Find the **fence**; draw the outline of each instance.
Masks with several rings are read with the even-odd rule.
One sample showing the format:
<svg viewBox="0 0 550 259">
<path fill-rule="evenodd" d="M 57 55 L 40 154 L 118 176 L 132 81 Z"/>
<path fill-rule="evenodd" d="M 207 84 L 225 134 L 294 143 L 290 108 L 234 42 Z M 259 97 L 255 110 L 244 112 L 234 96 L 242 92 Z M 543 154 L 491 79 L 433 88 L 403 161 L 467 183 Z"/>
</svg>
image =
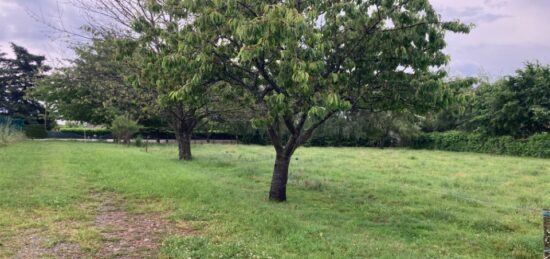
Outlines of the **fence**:
<svg viewBox="0 0 550 259">
<path fill-rule="evenodd" d="M 8 116 L 6 116 L 0 115 L 0 124 L 5 124 L 9 123 L 15 128 L 19 130 L 22 130 L 24 126 L 24 122 L 26 122 L 22 119 L 14 119 Z"/>
</svg>

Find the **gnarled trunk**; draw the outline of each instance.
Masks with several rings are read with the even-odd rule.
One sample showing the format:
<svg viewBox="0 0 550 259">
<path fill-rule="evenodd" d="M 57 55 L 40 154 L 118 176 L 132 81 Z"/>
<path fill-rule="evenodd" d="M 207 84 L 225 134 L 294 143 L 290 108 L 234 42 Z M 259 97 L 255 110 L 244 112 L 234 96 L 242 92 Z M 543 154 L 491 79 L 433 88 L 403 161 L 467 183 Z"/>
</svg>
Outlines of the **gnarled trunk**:
<svg viewBox="0 0 550 259">
<path fill-rule="evenodd" d="M 288 174 L 289 170 L 290 158 L 283 155 L 278 154 L 276 158 L 273 173 L 270 192 L 269 193 L 269 197 L 270 201 L 283 202 L 287 200 L 286 193 L 286 188 L 288 180 Z"/>
</svg>

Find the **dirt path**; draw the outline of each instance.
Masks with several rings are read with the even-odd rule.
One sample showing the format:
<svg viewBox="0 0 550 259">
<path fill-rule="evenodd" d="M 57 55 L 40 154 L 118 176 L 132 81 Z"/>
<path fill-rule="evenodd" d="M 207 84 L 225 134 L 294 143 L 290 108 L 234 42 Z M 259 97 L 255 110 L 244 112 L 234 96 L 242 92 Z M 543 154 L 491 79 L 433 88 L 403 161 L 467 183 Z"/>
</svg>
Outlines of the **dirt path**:
<svg viewBox="0 0 550 259">
<path fill-rule="evenodd" d="M 20 248 L 15 257 L 16 258 L 84 258 L 88 257 L 99 258 L 149 258 L 158 256 L 161 243 L 164 238 L 173 235 L 179 235 L 184 236 L 193 234 L 193 230 L 189 228 L 182 228 L 164 219 L 161 214 L 157 213 L 135 214 L 128 213 L 121 209 L 122 200 L 118 199 L 116 195 L 110 193 L 106 194 L 94 195 L 101 201 L 99 206 L 96 208 L 97 212 L 95 219 L 94 226 L 101 234 L 103 238 L 103 246 L 94 254 L 84 253 L 78 243 L 60 242 L 51 247 L 44 247 L 47 240 L 47 233 L 35 232 L 30 231 L 20 236 L 17 242 Z M 66 226 L 77 228 L 79 226 Z"/>
</svg>

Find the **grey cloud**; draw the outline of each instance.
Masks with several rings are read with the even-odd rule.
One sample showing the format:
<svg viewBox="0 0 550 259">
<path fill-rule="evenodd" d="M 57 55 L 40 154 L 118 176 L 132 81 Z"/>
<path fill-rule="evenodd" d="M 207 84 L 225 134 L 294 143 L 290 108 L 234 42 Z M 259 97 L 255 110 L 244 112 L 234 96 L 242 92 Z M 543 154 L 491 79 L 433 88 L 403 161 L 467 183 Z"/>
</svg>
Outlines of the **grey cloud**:
<svg viewBox="0 0 550 259">
<path fill-rule="evenodd" d="M 37 54 L 46 55 L 51 65 L 57 59 L 70 57 L 72 52 L 67 50 L 68 46 L 60 32 L 50 27 L 64 27 L 70 30 L 77 30 L 83 24 L 83 20 L 78 13 L 74 9 L 67 6 L 63 0 L 0 0 L 0 33 L 0 51 L 10 53 L 9 43 L 12 42 L 25 47 Z"/>
<path fill-rule="evenodd" d="M 474 23 L 478 24 L 482 22 L 492 22 L 503 19 L 511 17 L 510 15 L 504 14 L 491 13 L 486 11 L 483 7 L 475 7 L 471 6 L 473 7 L 469 7 L 461 9 L 451 7 L 447 7 L 441 10 L 440 11 L 444 19 L 459 19 L 464 22 L 469 23 Z"/>
<path fill-rule="evenodd" d="M 550 64 L 550 46 L 528 44 L 523 45 L 472 45 L 459 47 L 450 47 L 447 51 L 451 56 L 450 70 L 452 75 L 473 76 L 481 74 L 487 74 L 495 77 L 512 74 L 518 69 L 524 66 L 525 62 L 534 62 L 538 61 L 544 64 Z"/>
</svg>

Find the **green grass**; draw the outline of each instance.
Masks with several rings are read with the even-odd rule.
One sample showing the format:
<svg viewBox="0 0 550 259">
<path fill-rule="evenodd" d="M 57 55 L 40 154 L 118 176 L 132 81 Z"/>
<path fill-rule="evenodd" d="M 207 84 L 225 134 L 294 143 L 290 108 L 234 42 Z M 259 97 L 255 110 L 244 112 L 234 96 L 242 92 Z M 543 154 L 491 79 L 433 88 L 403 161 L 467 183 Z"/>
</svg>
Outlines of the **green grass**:
<svg viewBox="0 0 550 259">
<path fill-rule="evenodd" d="M 164 257 L 227 258 L 235 257 L 314 258 L 362 258 L 366 257 L 399 258 L 435 257 L 440 258 L 540 258 L 543 250 L 541 208 L 550 206 L 550 160 L 458 153 L 391 149 L 343 148 L 299 148 L 291 165 L 288 192 L 289 201 L 281 204 L 267 202 L 274 152 L 271 147 L 247 146 L 198 145 L 193 147 L 195 159 L 191 162 L 177 162 L 175 146 L 153 146 L 148 154 L 139 149 L 98 143 L 46 142 L 29 141 L 0 149 L 0 257 L 13 255 L 13 251 L 2 247 L 30 229 L 40 229 L 60 238 L 78 242 L 91 257 L 103 241 L 89 222 L 93 220 L 88 207 L 81 205 L 91 201 L 90 192 L 114 192 L 124 197 L 128 211 L 159 211 L 167 213 L 173 221 L 186 221 L 197 231 L 194 237 L 171 237 L 164 241 L 161 250 Z M 64 233 L 64 221 L 82 226 L 78 232 Z"/>
</svg>

